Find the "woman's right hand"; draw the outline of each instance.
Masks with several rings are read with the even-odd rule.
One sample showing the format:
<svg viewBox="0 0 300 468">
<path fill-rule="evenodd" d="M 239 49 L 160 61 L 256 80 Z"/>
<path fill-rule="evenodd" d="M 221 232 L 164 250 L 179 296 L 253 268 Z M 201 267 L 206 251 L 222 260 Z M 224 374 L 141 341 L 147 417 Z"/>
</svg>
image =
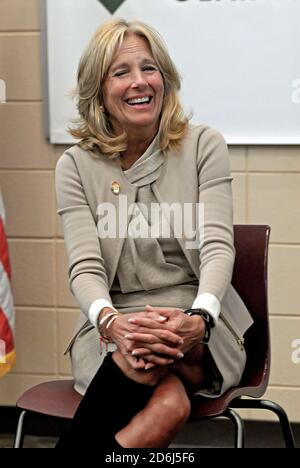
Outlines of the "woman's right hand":
<svg viewBox="0 0 300 468">
<path fill-rule="evenodd" d="M 126 338 L 130 334 L 137 331 L 136 325 L 130 323 L 129 319 L 150 317 L 147 312 L 138 312 L 118 316 L 107 330 L 105 330 L 105 334 L 114 342 L 123 356 L 133 369 L 137 370 L 139 369 L 144 370 L 146 366 L 149 362 L 158 366 L 167 366 L 173 364 L 178 358 L 180 351 L 179 347 L 182 343 L 182 338 L 171 331 L 160 328 L 160 324 L 164 323 L 167 319 L 155 312 L 152 316 L 153 320 L 157 321 L 157 329 L 150 329 L 142 327 L 138 329 L 139 334 L 144 334 L 147 339 L 147 347 L 151 353 L 144 358 L 133 356 L 132 352 L 137 346 L 136 342 Z M 165 354 L 168 357 L 160 356 Z"/>
</svg>

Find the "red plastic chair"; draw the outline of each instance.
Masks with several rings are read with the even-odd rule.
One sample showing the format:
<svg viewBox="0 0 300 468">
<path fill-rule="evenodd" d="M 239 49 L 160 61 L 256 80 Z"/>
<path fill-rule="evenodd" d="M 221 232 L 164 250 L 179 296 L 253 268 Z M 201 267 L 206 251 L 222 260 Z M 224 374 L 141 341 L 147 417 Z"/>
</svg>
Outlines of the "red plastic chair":
<svg viewBox="0 0 300 468">
<path fill-rule="evenodd" d="M 273 412 L 278 416 L 287 448 L 295 448 L 293 433 L 287 416 L 284 410 L 277 404 L 268 400 L 260 400 L 267 388 L 270 370 L 270 338 L 268 312 L 268 284 L 267 280 L 268 264 L 268 251 L 270 232 L 270 227 L 263 225 L 234 225 L 234 234 L 236 253 L 232 284 L 243 300 L 254 320 L 254 324 L 247 332 L 245 338 L 245 345 L 247 353 L 247 364 L 241 382 L 238 387 L 230 389 L 218 399 L 206 399 L 195 395 L 192 404 L 191 420 L 195 421 L 206 418 L 225 417 L 230 419 L 234 423 L 235 431 L 235 447 L 244 448 L 245 434 L 243 421 L 234 409 L 238 408 L 255 409 L 265 409 Z M 253 399 L 240 399 L 245 396 Z"/>
<path fill-rule="evenodd" d="M 295 448 L 294 438 L 288 418 L 284 410 L 274 402 L 258 399 L 263 396 L 268 384 L 270 368 L 270 346 L 268 312 L 267 289 L 268 252 L 270 227 L 262 225 L 234 225 L 234 233 L 236 256 L 232 283 L 243 300 L 254 319 L 254 323 L 247 333 L 245 344 L 248 356 L 246 368 L 241 382 L 238 387 L 230 389 L 219 398 L 211 399 L 195 396 L 192 402 L 192 412 L 190 420 L 194 421 L 207 418 L 224 417 L 228 418 L 234 423 L 235 431 L 235 447 L 240 448 L 244 447 L 245 438 L 243 421 L 233 409 L 240 408 L 252 408 L 269 410 L 276 413 L 280 421 L 286 446 L 290 448 Z M 42 383 L 28 390 L 21 396 L 17 403 L 17 407 L 23 410 L 19 418 L 14 447 L 17 448 L 22 447 L 24 434 L 24 421 L 28 412 L 38 413 L 65 419 L 72 419 L 81 400 L 81 396 L 74 390 L 72 380 L 63 380 Z M 243 395 L 254 399 L 240 399 Z"/>
</svg>

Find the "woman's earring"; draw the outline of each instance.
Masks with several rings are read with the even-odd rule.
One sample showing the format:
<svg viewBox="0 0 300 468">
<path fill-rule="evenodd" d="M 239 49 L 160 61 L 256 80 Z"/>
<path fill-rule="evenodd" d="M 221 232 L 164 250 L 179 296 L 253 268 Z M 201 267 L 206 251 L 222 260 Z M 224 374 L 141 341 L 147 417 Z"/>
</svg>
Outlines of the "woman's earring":
<svg viewBox="0 0 300 468">
<path fill-rule="evenodd" d="M 101 104 L 99 107 L 101 112 L 104 112 L 104 108 Z"/>
</svg>

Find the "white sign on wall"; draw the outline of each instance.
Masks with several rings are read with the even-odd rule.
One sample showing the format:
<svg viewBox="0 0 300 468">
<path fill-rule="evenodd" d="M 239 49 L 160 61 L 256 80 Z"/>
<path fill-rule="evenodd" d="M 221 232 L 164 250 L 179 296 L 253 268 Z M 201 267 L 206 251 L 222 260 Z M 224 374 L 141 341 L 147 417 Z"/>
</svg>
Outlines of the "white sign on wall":
<svg viewBox="0 0 300 468">
<path fill-rule="evenodd" d="M 113 17 L 143 20 L 155 27 L 162 35 L 183 78 L 181 98 L 187 112 L 193 111 L 192 123 L 206 123 L 221 131 L 229 144 L 300 144 L 300 0 L 42 0 L 45 14 L 45 38 L 47 46 L 47 67 L 48 135 L 52 143 L 73 143 L 67 131 L 71 118 L 77 117 L 75 105 L 68 94 L 74 86 L 79 59 L 91 36 L 101 23 Z"/>
</svg>

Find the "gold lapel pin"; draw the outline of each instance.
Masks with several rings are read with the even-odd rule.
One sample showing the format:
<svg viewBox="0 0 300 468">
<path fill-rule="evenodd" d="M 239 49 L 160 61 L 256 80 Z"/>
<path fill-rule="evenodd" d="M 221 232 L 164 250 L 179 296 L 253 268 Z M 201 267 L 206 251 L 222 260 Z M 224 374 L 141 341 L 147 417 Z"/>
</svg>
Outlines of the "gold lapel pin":
<svg viewBox="0 0 300 468">
<path fill-rule="evenodd" d="M 119 182 L 115 181 L 113 181 L 111 185 L 111 189 L 114 194 L 118 195 L 120 191 L 120 186 Z"/>
</svg>

